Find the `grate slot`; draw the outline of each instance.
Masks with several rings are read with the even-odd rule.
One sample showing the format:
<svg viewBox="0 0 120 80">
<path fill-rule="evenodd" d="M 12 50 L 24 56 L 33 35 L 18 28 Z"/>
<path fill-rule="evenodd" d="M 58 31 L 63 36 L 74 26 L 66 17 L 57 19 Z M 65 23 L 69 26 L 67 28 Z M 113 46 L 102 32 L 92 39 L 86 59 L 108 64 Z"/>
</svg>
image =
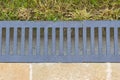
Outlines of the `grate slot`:
<svg viewBox="0 0 120 80">
<path fill-rule="evenodd" d="M 2 27 L 0 27 L 0 55 L 2 55 Z"/>
<path fill-rule="evenodd" d="M 120 28 L 118 26 L 118 55 L 120 55 Z"/>
<path fill-rule="evenodd" d="M 118 55 L 118 27 L 115 27 L 114 30 L 114 55 Z"/>
</svg>

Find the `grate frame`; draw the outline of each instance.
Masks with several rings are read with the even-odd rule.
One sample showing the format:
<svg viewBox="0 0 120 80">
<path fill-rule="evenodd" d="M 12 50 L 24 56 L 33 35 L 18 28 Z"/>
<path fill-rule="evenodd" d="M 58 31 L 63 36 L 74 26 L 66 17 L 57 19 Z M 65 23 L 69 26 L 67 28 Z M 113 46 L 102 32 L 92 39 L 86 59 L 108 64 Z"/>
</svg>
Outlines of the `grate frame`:
<svg viewBox="0 0 120 80">
<path fill-rule="evenodd" d="M 119 45 L 118 46 L 119 42 L 118 28 L 120 28 L 120 21 L 55 21 L 57 22 L 51 21 L 0 21 L 0 62 L 11 62 L 34 63 L 46 63 L 51 62 L 60 63 L 58 62 L 67 63 L 71 63 L 76 62 L 74 63 L 89 62 L 120 62 Z M 113 28 L 114 30 L 114 54 L 111 54 L 110 47 L 110 28 Z M 40 34 L 41 36 L 40 29 L 43 28 L 44 28 L 44 50 L 42 56 L 40 53 L 41 50 L 40 49 L 41 45 L 39 45 L 41 40 Z M 21 28 L 21 41 L 20 54 L 17 54 L 17 40 L 18 40 L 17 36 L 18 28 Z M 102 49 L 103 49 L 102 44 L 103 42 L 102 37 L 103 31 L 102 33 L 102 28 L 106 28 L 106 52 L 104 55 Z M 51 50 L 51 54 L 48 53 L 48 34 L 49 36 L 48 29 L 51 28 L 52 30 L 52 39 L 51 43 L 52 45 Z M 25 28 L 29 28 L 29 31 L 28 36 L 29 34 L 28 43 L 28 53 L 26 56 L 25 51 Z M 10 54 L 10 28 L 14 28 L 14 32 L 13 37 L 14 35 L 13 42 L 13 54 Z M 5 52 L 3 55 L 2 50 L 2 29 L 5 28 L 6 30 Z M 83 42 L 81 43 L 83 46 L 82 50 L 83 52 L 80 56 L 79 51 L 80 53 L 79 42 L 79 28 L 83 28 L 82 29 Z M 36 28 L 36 53 L 34 56 L 32 47 L 33 46 L 32 41 L 33 43 L 33 28 Z M 95 36 L 94 38 L 95 32 L 95 28 L 98 28 L 98 54 L 95 53 Z M 87 54 L 87 28 L 90 28 L 90 50 L 89 54 Z M 60 53 L 56 54 L 56 37 L 57 31 L 56 33 L 56 28 L 59 28 L 59 52 Z M 67 34 L 67 45 L 66 56 L 64 53 L 64 32 L 64 28 L 66 28 Z M 71 43 L 71 33 L 73 27 L 74 29 L 74 54 L 71 53 L 72 44 Z"/>
</svg>

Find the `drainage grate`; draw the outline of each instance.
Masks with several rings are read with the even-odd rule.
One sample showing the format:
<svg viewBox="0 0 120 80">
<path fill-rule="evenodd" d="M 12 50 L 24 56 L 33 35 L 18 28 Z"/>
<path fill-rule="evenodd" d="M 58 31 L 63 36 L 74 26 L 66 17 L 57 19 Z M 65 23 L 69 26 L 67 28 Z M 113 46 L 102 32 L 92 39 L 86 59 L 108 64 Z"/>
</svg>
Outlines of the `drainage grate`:
<svg viewBox="0 0 120 80">
<path fill-rule="evenodd" d="M 120 62 L 120 48 L 119 50 L 120 44 L 120 21 L 59 21 L 55 22 L 49 21 L 0 21 L 0 62 Z"/>
</svg>

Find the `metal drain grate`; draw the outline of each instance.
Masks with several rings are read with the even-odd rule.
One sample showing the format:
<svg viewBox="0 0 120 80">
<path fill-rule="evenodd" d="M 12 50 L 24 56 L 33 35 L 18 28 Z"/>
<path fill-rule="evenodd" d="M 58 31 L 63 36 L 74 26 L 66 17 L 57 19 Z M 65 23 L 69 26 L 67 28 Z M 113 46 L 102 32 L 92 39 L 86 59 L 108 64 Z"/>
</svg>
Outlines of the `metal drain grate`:
<svg viewBox="0 0 120 80">
<path fill-rule="evenodd" d="M 120 62 L 120 48 L 119 50 L 120 44 L 120 21 L 59 21 L 55 22 L 49 21 L 0 21 L 0 62 Z"/>
</svg>

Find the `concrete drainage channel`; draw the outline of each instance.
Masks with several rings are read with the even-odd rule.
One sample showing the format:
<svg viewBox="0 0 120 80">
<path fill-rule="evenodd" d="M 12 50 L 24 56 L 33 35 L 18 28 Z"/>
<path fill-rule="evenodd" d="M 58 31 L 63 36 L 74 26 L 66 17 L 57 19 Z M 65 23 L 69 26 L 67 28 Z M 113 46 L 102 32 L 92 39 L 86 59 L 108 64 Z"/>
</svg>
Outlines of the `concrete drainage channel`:
<svg viewBox="0 0 120 80">
<path fill-rule="evenodd" d="M 49 21 L 1 21 L 0 24 L 0 32 L 1 30 L 0 37 L 0 51 L 1 55 L 0 58 L 0 62 L 44 62 L 42 63 L 51 62 L 69 62 L 67 63 L 74 62 L 78 62 L 76 63 L 83 62 L 120 62 L 120 56 L 119 50 L 120 52 L 119 46 L 120 48 L 120 36 L 119 38 L 120 32 L 120 21 L 59 21 L 55 22 Z"/>
</svg>

